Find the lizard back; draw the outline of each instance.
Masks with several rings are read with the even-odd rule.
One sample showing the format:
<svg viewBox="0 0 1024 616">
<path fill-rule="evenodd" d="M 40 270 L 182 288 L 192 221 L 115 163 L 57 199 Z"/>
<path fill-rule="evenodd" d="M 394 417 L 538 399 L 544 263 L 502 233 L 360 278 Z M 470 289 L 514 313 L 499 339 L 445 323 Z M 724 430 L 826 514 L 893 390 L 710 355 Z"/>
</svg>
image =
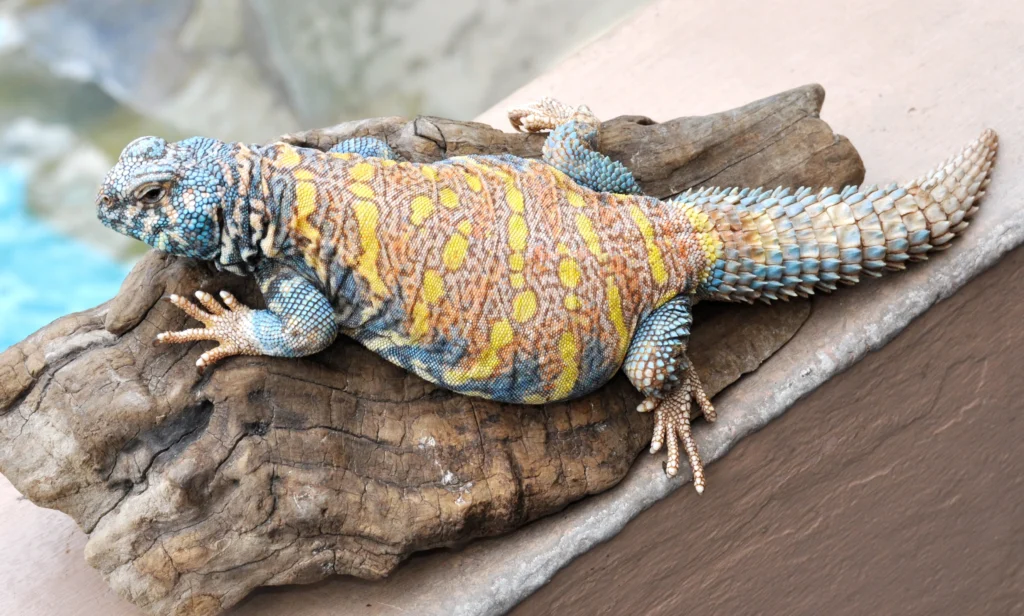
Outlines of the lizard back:
<svg viewBox="0 0 1024 616">
<path fill-rule="evenodd" d="M 694 229 L 699 210 L 667 205 L 653 198 L 592 192 L 543 162 L 509 156 L 458 157 L 432 164 L 417 164 L 300 149 L 280 144 L 264 151 L 272 172 L 265 175 L 281 197 L 283 237 L 266 257 L 300 260 L 316 277 L 337 309 L 345 332 L 393 362 L 451 390 L 511 402 L 540 402 L 571 398 L 596 389 L 619 370 L 638 322 L 654 308 L 679 293 L 690 291 L 709 274 L 714 249 L 710 239 Z"/>
</svg>

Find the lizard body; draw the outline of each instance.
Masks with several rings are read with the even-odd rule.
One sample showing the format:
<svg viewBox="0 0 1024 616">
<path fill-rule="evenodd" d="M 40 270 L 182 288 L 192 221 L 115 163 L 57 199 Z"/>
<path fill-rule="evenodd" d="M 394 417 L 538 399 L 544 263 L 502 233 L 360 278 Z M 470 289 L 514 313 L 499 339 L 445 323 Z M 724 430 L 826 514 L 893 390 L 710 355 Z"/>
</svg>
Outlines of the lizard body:
<svg viewBox="0 0 1024 616">
<path fill-rule="evenodd" d="M 299 199 L 284 198 L 293 204 L 273 258 L 293 259 L 300 254 L 335 307 L 341 307 L 341 330 L 393 362 L 451 390 L 509 402 L 541 403 L 586 394 L 605 382 L 619 369 L 636 325 L 664 296 L 695 289 L 709 261 L 683 209 L 665 209 L 655 198 L 586 191 L 561 172 L 541 162 L 507 157 L 458 158 L 427 165 L 305 150 L 277 145 L 262 153 L 275 161 L 299 157 L 293 172 L 319 178 L 308 186 L 318 205 L 305 217 Z M 657 258 L 656 268 L 635 268 L 631 264 L 648 262 Z"/>
<path fill-rule="evenodd" d="M 172 144 L 151 136 L 129 143 L 99 192 L 99 217 L 110 227 L 172 253 L 214 261 L 221 268 L 255 275 L 267 301 L 267 310 L 251 310 L 222 292 L 225 307 L 203 291 L 195 294 L 205 310 L 178 296 L 170 299 L 207 327 L 159 335 L 159 341 L 218 340 L 220 345 L 199 357 L 200 367 L 237 353 L 295 357 L 317 352 L 343 332 L 398 365 L 449 390 L 502 401 L 535 404 L 574 398 L 599 388 L 621 367 L 646 398 L 638 410 L 657 412 L 652 450 L 669 445 L 669 475 L 677 472 L 681 441 L 700 492 L 705 480 L 689 424 L 694 403 L 713 421 L 714 411 L 685 355 L 692 305 L 696 300 L 755 301 L 806 295 L 924 258 L 964 229 L 984 189 L 997 145 L 991 130 L 930 174 L 901 187 L 812 191 L 716 189 L 689 191 L 671 202 L 643 196 L 627 169 L 596 152 L 598 121 L 585 107 L 574 110 L 549 99 L 509 114 L 516 128 L 550 131 L 542 162 L 510 156 L 464 156 L 425 165 L 398 161 L 385 143 L 367 137 L 348 141 L 327 152 L 281 144 L 251 146 L 195 138 Z"/>
</svg>

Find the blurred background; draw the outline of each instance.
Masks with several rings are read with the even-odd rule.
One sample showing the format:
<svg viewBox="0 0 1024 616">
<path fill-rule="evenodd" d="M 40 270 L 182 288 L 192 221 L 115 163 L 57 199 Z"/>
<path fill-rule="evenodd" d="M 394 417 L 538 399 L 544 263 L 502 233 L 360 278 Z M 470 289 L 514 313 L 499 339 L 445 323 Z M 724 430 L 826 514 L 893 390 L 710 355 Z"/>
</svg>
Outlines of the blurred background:
<svg viewBox="0 0 1024 616">
<path fill-rule="evenodd" d="M 645 4 L 632 0 L 349 0 L 334 2 L 301 0 L 0 0 L 0 351 L 62 315 L 97 305 L 111 298 L 144 246 L 102 227 L 95 218 L 94 197 L 100 181 L 127 141 L 150 133 L 173 139 L 199 134 L 226 140 L 261 142 L 287 132 L 365 117 L 428 114 L 468 120 Z"/>
</svg>

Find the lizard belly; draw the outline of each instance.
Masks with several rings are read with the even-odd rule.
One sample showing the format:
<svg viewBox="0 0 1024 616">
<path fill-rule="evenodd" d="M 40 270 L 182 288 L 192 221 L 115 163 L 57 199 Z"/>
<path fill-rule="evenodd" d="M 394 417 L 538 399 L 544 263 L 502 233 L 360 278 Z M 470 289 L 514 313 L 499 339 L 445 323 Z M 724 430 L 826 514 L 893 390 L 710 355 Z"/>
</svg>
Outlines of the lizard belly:
<svg viewBox="0 0 1024 616">
<path fill-rule="evenodd" d="M 406 336 L 406 332 L 384 331 L 368 328 L 353 332 L 353 337 L 389 361 L 451 391 L 503 402 L 536 404 L 574 398 L 594 391 L 610 379 L 621 366 L 622 360 L 614 350 L 618 343 L 605 341 L 586 332 L 564 333 L 553 340 L 534 339 L 523 331 L 507 330 L 499 318 L 491 329 L 489 343 L 482 348 L 472 342 L 469 336 L 457 333 L 432 337 L 430 341 L 412 342 Z M 523 343 L 515 343 L 516 337 L 524 337 Z"/>
</svg>

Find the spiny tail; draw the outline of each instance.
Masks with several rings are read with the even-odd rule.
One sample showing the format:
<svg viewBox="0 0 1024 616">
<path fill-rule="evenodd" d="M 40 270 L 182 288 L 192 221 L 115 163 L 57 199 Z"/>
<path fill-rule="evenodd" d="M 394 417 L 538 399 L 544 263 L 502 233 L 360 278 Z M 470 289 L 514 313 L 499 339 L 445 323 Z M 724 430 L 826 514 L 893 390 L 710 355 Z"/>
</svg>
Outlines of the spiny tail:
<svg viewBox="0 0 1024 616">
<path fill-rule="evenodd" d="M 810 188 L 801 188 L 791 195 L 789 189 L 696 189 L 680 195 L 675 201 L 701 209 L 709 218 L 706 230 L 715 239 L 717 258 L 699 295 L 710 299 L 724 301 L 772 300 L 813 294 L 815 289 L 833 291 L 838 283 L 854 284 L 862 274 L 877 276 L 884 270 L 904 270 L 906 262 L 925 260 L 929 252 L 948 249 L 950 240 L 964 231 L 977 208 L 975 201 L 983 196 L 998 146 L 996 133 L 987 129 L 980 137 L 926 175 L 901 186 L 893 184 L 886 188 L 850 186 L 838 193 L 828 187 L 813 195 Z"/>
</svg>

